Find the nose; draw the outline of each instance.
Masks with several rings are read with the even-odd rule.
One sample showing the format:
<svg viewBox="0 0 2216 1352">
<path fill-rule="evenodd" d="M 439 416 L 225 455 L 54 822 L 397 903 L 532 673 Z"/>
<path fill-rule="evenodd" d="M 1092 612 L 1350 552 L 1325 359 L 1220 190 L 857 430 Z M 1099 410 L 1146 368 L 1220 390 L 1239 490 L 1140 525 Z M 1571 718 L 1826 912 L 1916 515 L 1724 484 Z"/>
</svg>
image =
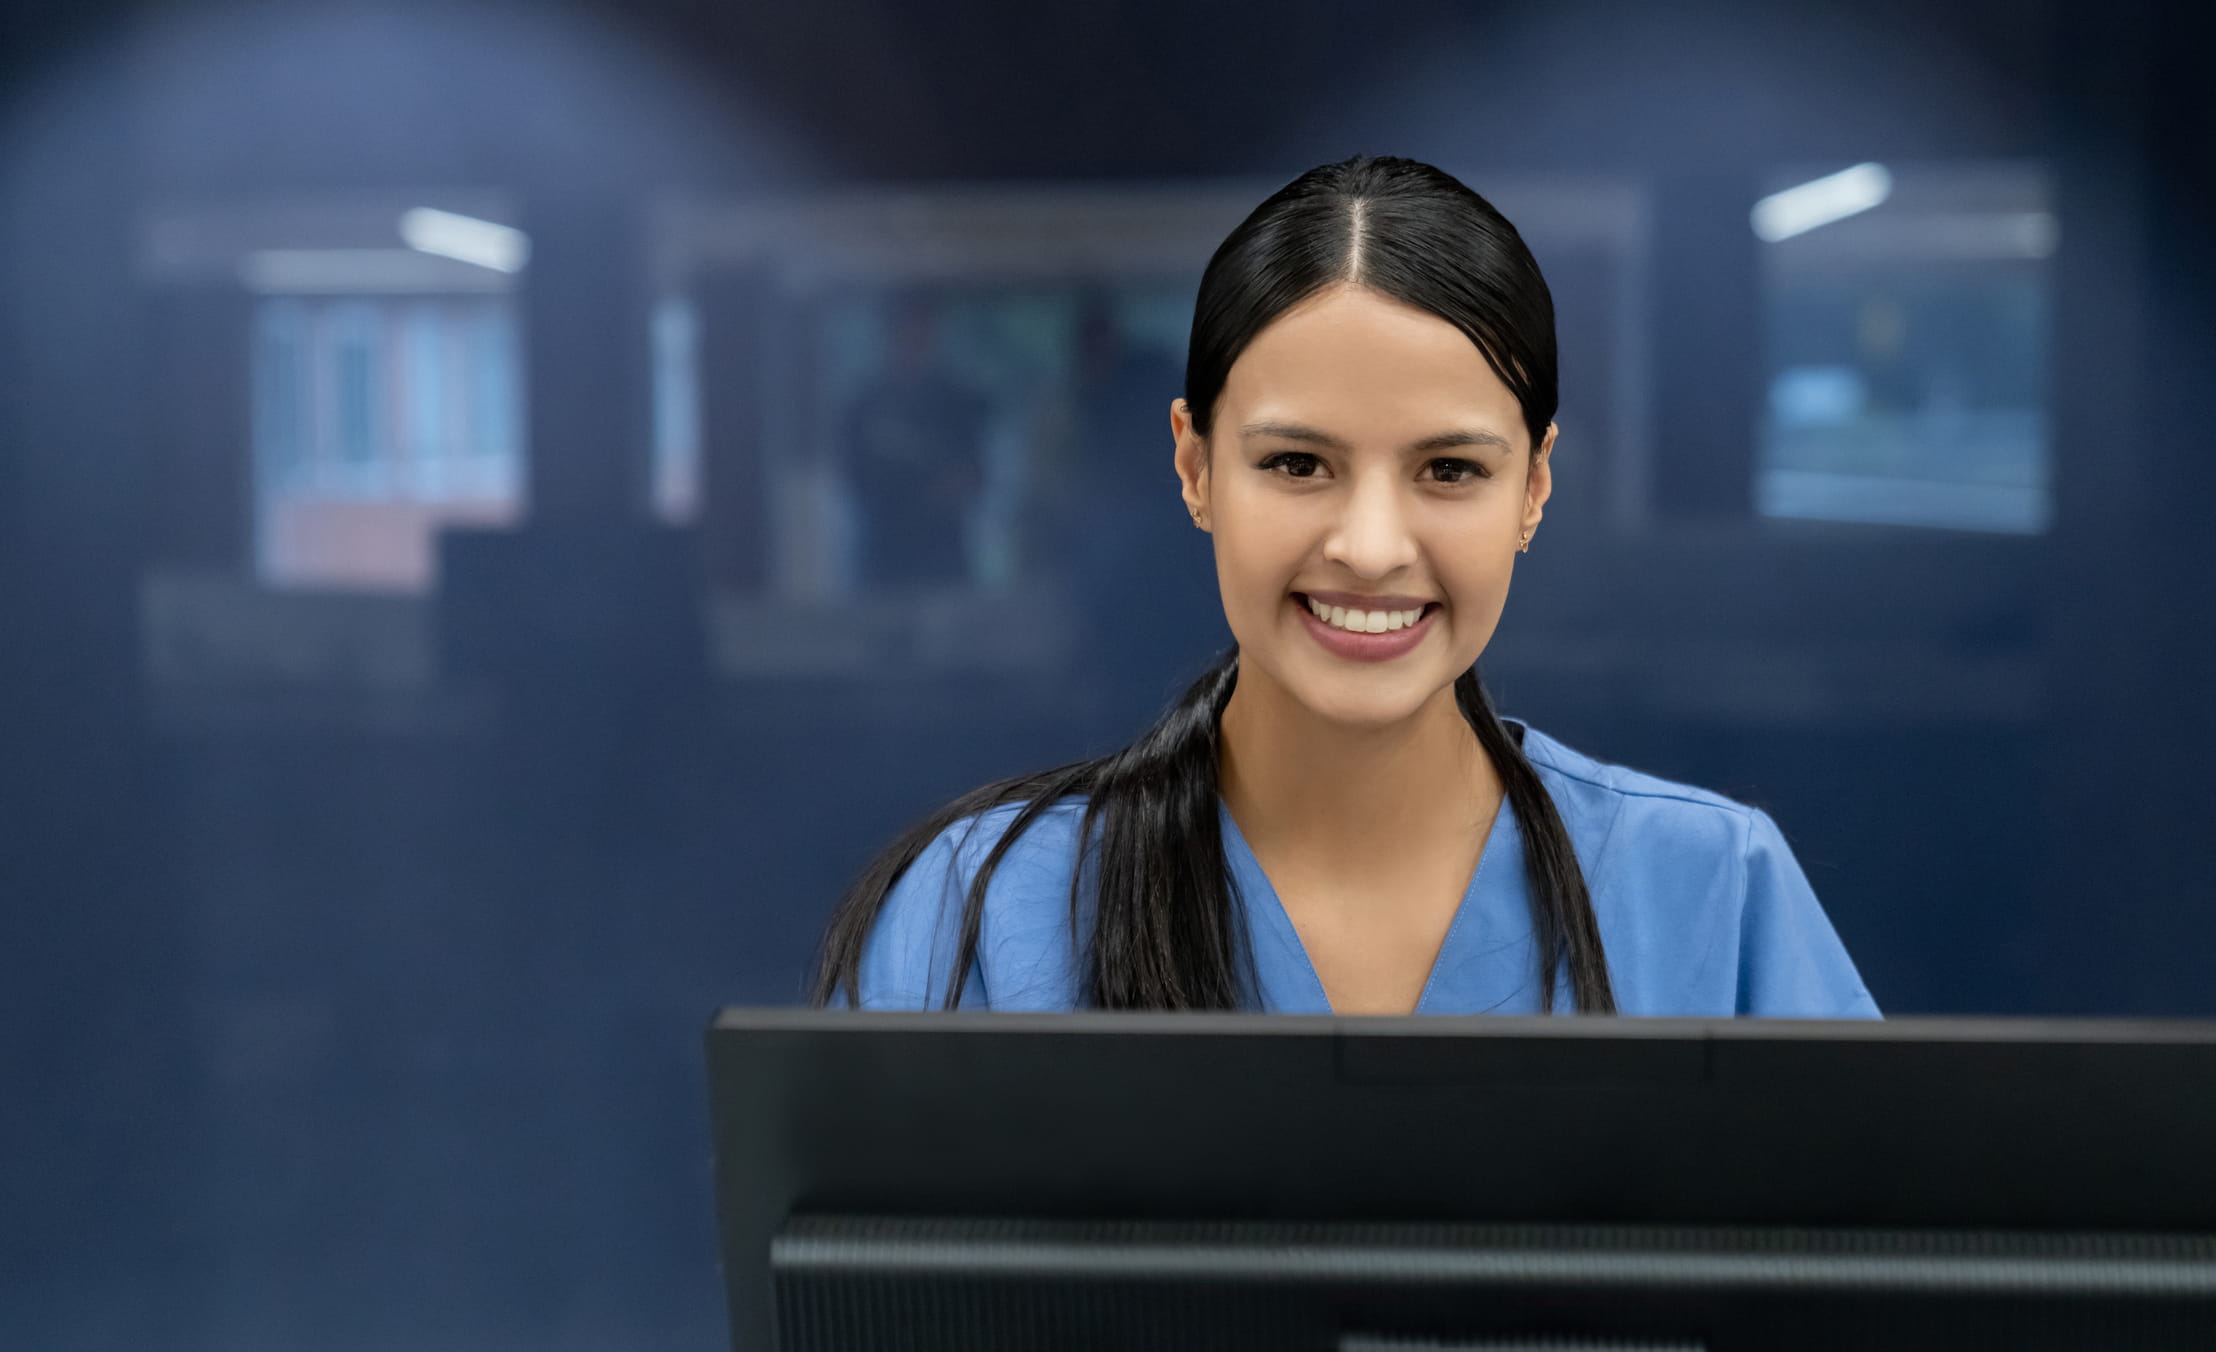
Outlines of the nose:
<svg viewBox="0 0 2216 1352">
<path fill-rule="evenodd" d="M 1342 499 L 1342 507 L 1326 538 L 1323 552 L 1327 559 L 1364 578 L 1380 579 L 1417 561 L 1419 551 L 1403 497 L 1389 475 L 1373 474 L 1359 477 Z"/>
</svg>

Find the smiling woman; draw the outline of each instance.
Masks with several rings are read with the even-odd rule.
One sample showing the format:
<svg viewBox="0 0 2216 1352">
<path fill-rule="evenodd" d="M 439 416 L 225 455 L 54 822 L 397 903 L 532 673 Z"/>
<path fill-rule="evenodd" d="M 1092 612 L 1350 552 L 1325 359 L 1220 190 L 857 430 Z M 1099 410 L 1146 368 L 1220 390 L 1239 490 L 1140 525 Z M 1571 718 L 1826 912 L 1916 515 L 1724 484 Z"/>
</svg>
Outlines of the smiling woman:
<svg viewBox="0 0 2216 1352">
<path fill-rule="evenodd" d="M 1551 491 L 1556 379 L 1552 302 L 1536 263 L 1511 224 L 1455 178 L 1407 159 L 1360 158 L 1311 170 L 1263 203 L 1220 245 L 1200 282 L 1184 394 L 1169 410 L 1175 464 L 1193 523 L 1213 536 L 1221 601 L 1236 645 L 1156 724 L 1122 752 L 985 786 L 940 809 L 887 849 L 844 898 L 827 932 L 813 998 L 874 1008 L 1245 1009 L 1348 1013 L 1576 1011 L 1668 1015 L 1874 1016 L 1878 1012 L 1776 826 L 1764 813 L 1710 793 L 1590 759 L 1493 711 L 1475 672 Z"/>
</svg>

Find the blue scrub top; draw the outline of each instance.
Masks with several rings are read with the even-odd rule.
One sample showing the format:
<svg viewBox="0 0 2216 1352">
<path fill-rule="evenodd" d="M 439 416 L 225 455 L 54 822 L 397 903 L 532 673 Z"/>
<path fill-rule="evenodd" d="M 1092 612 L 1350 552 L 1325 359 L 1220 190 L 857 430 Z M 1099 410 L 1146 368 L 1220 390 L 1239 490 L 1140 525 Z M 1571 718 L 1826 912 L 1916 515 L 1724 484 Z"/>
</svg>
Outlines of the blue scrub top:
<svg viewBox="0 0 2216 1352">
<path fill-rule="evenodd" d="M 1656 1016 L 1878 1017 L 1878 1010 L 1778 828 L 1764 812 L 1702 790 L 1593 760 L 1520 723 L 1524 749 L 1566 824 L 1589 887 L 1620 1012 Z M 1073 797 L 1052 805 L 1012 845 L 988 885 L 977 962 L 961 991 L 961 1008 L 1063 1012 L 1079 1007 L 1081 985 L 1071 931 L 1069 900 L 1084 800 Z M 958 822 L 930 844 L 893 888 L 864 948 L 860 986 L 862 1008 L 939 1009 L 953 965 L 963 900 L 978 867 L 1019 809 L 1013 804 Z M 1521 834 L 1505 801 L 1416 1005 L 1417 1014 L 1538 1013 L 1537 965 Z M 1288 915 L 1228 810 L 1218 800 L 1227 864 L 1249 926 L 1255 970 L 1244 994 L 1247 1009 L 1328 1015 L 1329 1001 Z M 1566 973 L 1557 977 L 1556 1010 L 1573 1012 Z"/>
</svg>

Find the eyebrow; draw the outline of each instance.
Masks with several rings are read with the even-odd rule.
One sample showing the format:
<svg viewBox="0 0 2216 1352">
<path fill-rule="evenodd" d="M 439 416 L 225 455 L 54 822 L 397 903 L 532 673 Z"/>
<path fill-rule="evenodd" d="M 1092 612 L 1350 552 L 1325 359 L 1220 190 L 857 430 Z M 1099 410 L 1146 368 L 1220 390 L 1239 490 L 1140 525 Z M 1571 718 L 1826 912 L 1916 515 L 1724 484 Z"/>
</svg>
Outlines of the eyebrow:
<svg viewBox="0 0 2216 1352">
<path fill-rule="evenodd" d="M 1320 429 L 1300 424 L 1276 421 L 1261 421 L 1244 425 L 1240 430 L 1243 438 L 1272 437 L 1315 445 L 1343 452 L 1350 448 L 1344 440 Z M 1486 446 L 1512 450 L 1512 444 L 1503 436 L 1487 429 L 1456 429 L 1421 438 L 1407 449 L 1417 452 L 1428 452 L 1463 447 Z"/>
</svg>

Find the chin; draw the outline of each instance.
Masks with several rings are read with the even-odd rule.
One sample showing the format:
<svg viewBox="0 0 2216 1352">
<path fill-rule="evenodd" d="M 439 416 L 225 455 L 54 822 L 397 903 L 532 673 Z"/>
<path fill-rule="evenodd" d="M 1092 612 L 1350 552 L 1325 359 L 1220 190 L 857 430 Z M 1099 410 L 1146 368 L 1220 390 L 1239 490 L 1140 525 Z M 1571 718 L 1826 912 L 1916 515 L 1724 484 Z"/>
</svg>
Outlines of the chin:
<svg viewBox="0 0 2216 1352">
<path fill-rule="evenodd" d="M 1351 727 L 1387 727 L 1417 715 L 1438 692 L 1439 685 L 1412 683 L 1402 679 L 1345 678 L 1304 682 L 1293 691 L 1300 703 L 1321 719 Z"/>
</svg>

